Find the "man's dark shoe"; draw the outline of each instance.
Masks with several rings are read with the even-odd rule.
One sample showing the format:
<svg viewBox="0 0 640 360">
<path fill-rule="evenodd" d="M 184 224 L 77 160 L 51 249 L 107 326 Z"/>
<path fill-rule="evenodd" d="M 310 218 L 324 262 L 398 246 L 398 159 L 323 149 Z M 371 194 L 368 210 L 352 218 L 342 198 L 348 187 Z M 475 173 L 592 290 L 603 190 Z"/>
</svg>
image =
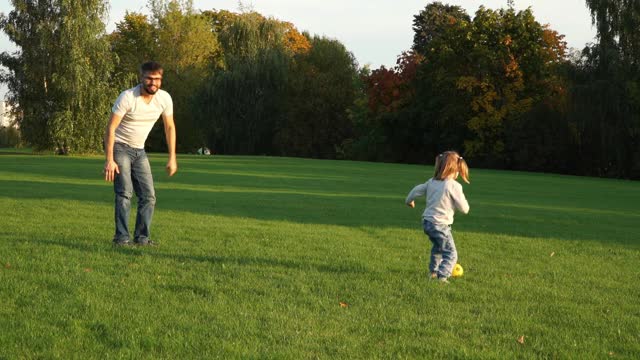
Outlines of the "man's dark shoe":
<svg viewBox="0 0 640 360">
<path fill-rule="evenodd" d="M 132 245 L 130 241 L 129 240 L 121 241 L 113 240 L 113 246 L 120 247 L 125 247 L 130 246 Z"/>
<path fill-rule="evenodd" d="M 151 240 L 148 240 L 144 241 L 134 241 L 134 244 L 137 246 L 153 246 L 151 247 L 157 246 L 157 243 L 156 243 Z"/>
</svg>

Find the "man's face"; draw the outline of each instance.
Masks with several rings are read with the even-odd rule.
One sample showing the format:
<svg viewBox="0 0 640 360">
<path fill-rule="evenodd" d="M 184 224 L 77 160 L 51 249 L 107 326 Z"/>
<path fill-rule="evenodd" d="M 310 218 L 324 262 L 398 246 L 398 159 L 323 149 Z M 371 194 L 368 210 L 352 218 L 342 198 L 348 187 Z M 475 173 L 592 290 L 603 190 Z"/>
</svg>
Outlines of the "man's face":
<svg viewBox="0 0 640 360">
<path fill-rule="evenodd" d="M 158 72 L 145 72 L 142 76 L 142 84 L 144 89 L 147 93 L 152 95 L 156 93 L 160 89 L 162 80 L 162 73 Z"/>
</svg>

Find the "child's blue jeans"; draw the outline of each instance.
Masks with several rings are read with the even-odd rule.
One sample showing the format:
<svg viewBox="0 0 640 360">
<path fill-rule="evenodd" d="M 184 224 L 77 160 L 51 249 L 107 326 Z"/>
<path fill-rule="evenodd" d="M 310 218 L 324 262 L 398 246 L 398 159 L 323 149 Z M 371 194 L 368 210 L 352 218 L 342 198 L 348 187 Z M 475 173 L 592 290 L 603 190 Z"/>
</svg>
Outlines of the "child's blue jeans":
<svg viewBox="0 0 640 360">
<path fill-rule="evenodd" d="M 457 252 L 451 230 L 451 225 L 434 224 L 427 220 L 423 220 L 423 225 L 424 231 L 428 236 L 432 243 L 431 254 L 429 268 L 431 273 L 437 273 L 439 278 L 448 278 L 450 275 L 457 261 Z"/>
</svg>

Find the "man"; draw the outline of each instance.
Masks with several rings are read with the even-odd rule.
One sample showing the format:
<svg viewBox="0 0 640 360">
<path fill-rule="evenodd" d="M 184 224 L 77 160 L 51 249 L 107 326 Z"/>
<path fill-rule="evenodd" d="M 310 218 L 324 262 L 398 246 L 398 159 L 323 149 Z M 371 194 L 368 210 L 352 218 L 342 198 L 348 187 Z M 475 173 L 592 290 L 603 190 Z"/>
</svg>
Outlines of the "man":
<svg viewBox="0 0 640 360">
<path fill-rule="evenodd" d="M 156 200 L 151 170 L 144 148 L 145 141 L 155 122 L 162 115 L 166 140 L 168 147 L 169 159 L 165 169 L 170 177 L 177 172 L 177 165 L 175 149 L 176 133 L 173 115 L 173 106 L 171 96 L 165 91 L 160 89 L 163 72 L 161 65 L 155 62 L 143 63 L 140 70 L 140 84 L 121 93 L 114 104 L 104 138 L 106 158 L 104 169 L 105 181 L 114 182 L 115 200 L 115 235 L 112 243 L 121 246 L 130 245 L 128 222 L 131 206 L 130 201 L 134 190 L 138 198 L 138 204 L 133 243 L 141 246 L 156 245 L 150 238 L 150 227 Z"/>
</svg>

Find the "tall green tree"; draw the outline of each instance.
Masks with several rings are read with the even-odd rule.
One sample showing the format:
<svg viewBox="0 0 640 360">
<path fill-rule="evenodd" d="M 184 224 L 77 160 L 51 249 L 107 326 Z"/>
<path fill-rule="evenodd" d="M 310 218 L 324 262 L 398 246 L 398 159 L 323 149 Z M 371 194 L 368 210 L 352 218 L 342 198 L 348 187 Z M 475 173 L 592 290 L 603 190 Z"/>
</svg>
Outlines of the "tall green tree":
<svg viewBox="0 0 640 360">
<path fill-rule="evenodd" d="M 53 73 L 56 71 L 54 58 L 52 54 L 56 51 L 54 47 L 55 31 L 59 10 L 51 2 L 27 1 L 12 0 L 13 9 L 8 15 L 3 14 L 0 18 L 0 26 L 11 41 L 18 47 L 18 51 L 13 54 L 4 51 L 0 56 L 0 63 L 10 71 L 3 74 L 2 80 L 7 83 L 9 88 L 8 99 L 18 115 L 17 119 L 20 125 L 23 139 L 37 148 L 45 149 L 53 147 L 53 141 L 49 135 L 49 124 L 55 111 L 53 94 L 50 90 Z"/>
<path fill-rule="evenodd" d="M 155 45 L 155 60 L 161 63 L 164 67 L 163 88 L 171 94 L 174 104 L 174 114 L 177 130 L 177 150 L 182 151 L 190 151 L 202 145 L 204 137 L 196 122 L 197 113 L 195 99 L 198 92 L 207 85 L 207 79 L 222 66 L 222 53 L 217 34 L 212 32 L 210 18 L 194 9 L 192 0 L 152 0 L 148 2 L 152 13 L 151 22 L 153 29 L 154 43 L 149 44 L 152 49 Z M 163 131 L 159 121 L 150 134 L 148 144 L 150 148 L 160 150 L 165 148 Z"/>
<path fill-rule="evenodd" d="M 602 68 L 611 64 L 611 60 L 619 57 L 626 63 L 631 64 L 636 66 L 640 65 L 640 34 L 637 29 L 640 28 L 640 5 L 636 0 L 629 1 L 607 0 L 585 0 L 586 4 L 590 11 L 593 23 L 596 27 L 598 40 L 597 51 L 599 58 L 599 67 Z"/>
<path fill-rule="evenodd" d="M 112 69 L 112 60 L 104 31 L 104 21 L 108 5 L 106 1 L 90 0 L 79 2 L 70 0 L 40 1 L 12 0 L 14 10 L 0 18 L 0 27 L 18 47 L 19 51 L 15 54 L 1 53 L 0 62 L 11 71 L 3 77 L 9 83 L 10 101 L 20 110 L 20 125 L 25 141 L 39 149 L 57 149 L 60 153 L 100 151 L 104 119 L 108 116 L 109 100 L 112 96 L 109 80 Z"/>
<path fill-rule="evenodd" d="M 251 12 L 229 16 L 219 17 L 210 13 L 211 18 L 216 20 L 215 26 L 219 31 L 218 36 L 224 52 L 224 61 L 223 70 L 215 73 L 208 80 L 207 86 L 198 96 L 200 112 L 199 117 L 201 126 L 208 131 L 208 144 L 218 152 L 240 154 L 269 154 L 273 152 L 272 141 L 278 117 L 283 116 L 282 104 L 287 76 L 291 57 L 285 45 L 286 26 L 277 20 L 264 18 L 261 14 Z"/>
<path fill-rule="evenodd" d="M 357 64 L 352 53 L 339 41 L 318 36 L 310 37 L 311 49 L 295 57 L 290 72 L 287 91 L 286 116 L 282 118 L 277 127 L 278 132 L 274 141 L 279 154 L 319 158 L 329 158 L 344 157 L 345 140 L 353 138 L 353 126 L 348 113 L 356 97 L 356 90 L 354 83 L 358 75 Z"/>
<path fill-rule="evenodd" d="M 467 34 L 465 30 L 468 26 L 471 20 L 466 11 L 459 6 L 448 5 L 437 1 L 427 5 L 424 9 L 414 16 L 413 24 L 414 38 L 412 49 L 418 53 L 425 54 L 438 51 L 454 52 L 455 44 L 451 41 L 455 39 L 459 41 L 465 38 Z"/>
<path fill-rule="evenodd" d="M 159 52 L 156 30 L 147 15 L 132 12 L 132 13 L 127 12 L 122 20 L 116 23 L 116 30 L 109 35 L 112 50 L 116 54 L 118 59 L 114 71 L 114 78 L 122 80 L 124 86 L 134 86 L 138 80 L 138 70 L 141 64 L 148 61 L 156 59 Z"/>
<path fill-rule="evenodd" d="M 582 58 L 577 62 L 571 74 L 573 82 L 570 121 L 574 124 L 576 131 L 577 160 L 581 172 L 592 175 L 631 178 L 640 178 L 640 90 L 640 35 L 637 30 L 640 25 L 640 8 L 637 1 L 586 0 L 597 30 L 597 43 L 584 49 Z"/>
<path fill-rule="evenodd" d="M 464 140 L 469 138 L 468 133 L 467 122 L 471 115 L 468 95 L 460 91 L 458 83 L 460 77 L 468 74 L 471 60 L 468 55 L 473 46 L 469 38 L 472 26 L 471 19 L 462 8 L 435 2 L 428 5 L 414 17 L 413 23 L 414 35 L 413 51 L 422 58 L 415 75 L 415 101 L 410 104 L 412 119 L 409 126 L 412 145 L 404 151 L 418 151 L 430 161 L 438 153 L 447 149 L 456 149 L 462 151 Z M 401 122 L 396 125 L 400 130 L 403 126 Z M 420 148 L 419 143 L 424 143 Z"/>
</svg>

